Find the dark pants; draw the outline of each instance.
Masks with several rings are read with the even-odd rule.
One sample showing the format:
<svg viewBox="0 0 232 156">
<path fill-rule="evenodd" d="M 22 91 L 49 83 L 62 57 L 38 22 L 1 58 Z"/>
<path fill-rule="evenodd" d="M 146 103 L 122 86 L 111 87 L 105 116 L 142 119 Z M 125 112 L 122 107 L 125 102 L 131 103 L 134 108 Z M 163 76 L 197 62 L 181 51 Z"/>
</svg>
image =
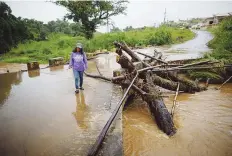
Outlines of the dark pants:
<svg viewBox="0 0 232 156">
<path fill-rule="evenodd" d="M 84 71 L 78 71 L 74 69 L 73 70 L 75 81 L 75 85 L 76 89 L 80 89 L 78 88 L 82 87 L 83 83 L 83 75 Z"/>
</svg>

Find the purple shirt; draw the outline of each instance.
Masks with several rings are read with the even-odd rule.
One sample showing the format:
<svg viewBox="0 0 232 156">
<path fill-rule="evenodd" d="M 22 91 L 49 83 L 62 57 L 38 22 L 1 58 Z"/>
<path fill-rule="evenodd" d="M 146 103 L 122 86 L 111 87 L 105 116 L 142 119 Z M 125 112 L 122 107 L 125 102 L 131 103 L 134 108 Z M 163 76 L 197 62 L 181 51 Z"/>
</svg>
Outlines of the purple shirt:
<svg viewBox="0 0 232 156">
<path fill-rule="evenodd" d="M 82 71 L 86 70 L 88 66 L 87 64 L 87 60 L 85 52 L 84 54 L 82 54 L 79 52 L 72 52 L 70 59 L 70 61 L 69 66 L 78 71 Z"/>
</svg>

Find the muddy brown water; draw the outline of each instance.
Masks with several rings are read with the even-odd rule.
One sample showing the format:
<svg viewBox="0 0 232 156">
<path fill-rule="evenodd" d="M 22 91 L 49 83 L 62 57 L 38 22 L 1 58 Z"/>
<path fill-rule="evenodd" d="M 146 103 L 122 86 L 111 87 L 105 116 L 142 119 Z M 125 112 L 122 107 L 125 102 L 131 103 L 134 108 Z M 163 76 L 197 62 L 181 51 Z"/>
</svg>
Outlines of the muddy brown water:
<svg viewBox="0 0 232 156">
<path fill-rule="evenodd" d="M 74 93 L 74 84 L 73 75 L 71 70 L 67 70 L 67 66 L 59 66 L 38 71 L 28 72 L 17 72 L 5 74 L 0 74 L 0 156 L 45 156 L 49 155 L 60 156 L 64 156 L 85 155 L 108 119 L 122 95 L 121 89 L 117 86 L 103 81 L 85 77 L 84 82 L 85 90 L 76 96 Z M 155 155 L 211 155 L 215 156 L 222 155 L 232 155 L 232 84 L 227 84 L 220 90 L 215 90 L 216 85 L 210 85 L 210 88 L 206 91 L 194 94 L 180 94 L 177 99 L 178 103 L 176 109 L 174 117 L 174 121 L 177 128 L 177 132 L 174 136 L 170 138 L 160 131 L 151 117 L 145 103 L 138 99 L 123 111 L 123 153 L 117 155 L 146 155 L 150 156 Z M 114 69 L 118 69 L 119 65 L 115 63 L 115 54 L 100 55 L 96 60 L 102 75 L 111 76 Z M 89 64 L 88 72 L 97 73 L 94 59 Z M 168 98 L 164 98 L 168 110 L 171 110 L 173 95 Z M 108 152 L 102 155 L 114 155 L 109 153 L 117 148 L 114 140 L 109 143 L 113 145 L 109 148 Z M 140 50 L 149 53 L 151 48 Z M 0 64 L 0 68 L 4 69 L 6 65 Z M 12 64 L 6 64 L 9 69 Z M 13 69 L 17 69 L 16 64 Z"/>
<path fill-rule="evenodd" d="M 164 156 L 162 155 L 191 156 L 232 156 L 232 84 L 227 84 L 220 90 L 215 90 L 216 85 L 210 85 L 209 90 L 194 94 L 180 94 L 177 99 L 178 103 L 174 115 L 174 123 L 177 128 L 177 132 L 174 136 L 170 138 L 160 131 L 151 117 L 146 104 L 138 100 L 129 107 L 123 112 L 123 137 L 124 155 L 147 155 L 145 156 L 157 155 Z M 170 96 L 170 98 L 165 98 L 164 100 L 169 112 L 171 109 L 174 96 Z"/>
</svg>

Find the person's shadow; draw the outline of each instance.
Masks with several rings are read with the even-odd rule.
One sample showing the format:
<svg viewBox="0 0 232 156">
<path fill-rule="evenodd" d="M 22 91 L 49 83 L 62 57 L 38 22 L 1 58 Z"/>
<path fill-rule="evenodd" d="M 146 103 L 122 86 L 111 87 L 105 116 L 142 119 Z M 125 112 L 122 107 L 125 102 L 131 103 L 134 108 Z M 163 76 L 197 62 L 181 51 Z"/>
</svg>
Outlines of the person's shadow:
<svg viewBox="0 0 232 156">
<path fill-rule="evenodd" d="M 71 113 L 74 115 L 74 116 L 77 122 L 77 124 L 81 129 L 86 130 L 89 128 L 89 108 L 87 104 L 86 106 L 85 99 L 83 91 L 80 91 L 79 94 L 76 94 L 76 112 Z"/>
</svg>

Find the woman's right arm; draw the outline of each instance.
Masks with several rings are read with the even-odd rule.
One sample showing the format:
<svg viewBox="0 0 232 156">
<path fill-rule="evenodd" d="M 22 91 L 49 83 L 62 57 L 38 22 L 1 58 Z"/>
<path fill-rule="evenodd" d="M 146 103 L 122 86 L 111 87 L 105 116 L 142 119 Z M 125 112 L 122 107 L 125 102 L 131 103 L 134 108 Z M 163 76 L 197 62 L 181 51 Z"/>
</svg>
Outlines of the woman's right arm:
<svg viewBox="0 0 232 156">
<path fill-rule="evenodd" d="M 69 64 L 69 68 L 72 68 L 73 66 L 73 53 L 71 53 Z"/>
</svg>

